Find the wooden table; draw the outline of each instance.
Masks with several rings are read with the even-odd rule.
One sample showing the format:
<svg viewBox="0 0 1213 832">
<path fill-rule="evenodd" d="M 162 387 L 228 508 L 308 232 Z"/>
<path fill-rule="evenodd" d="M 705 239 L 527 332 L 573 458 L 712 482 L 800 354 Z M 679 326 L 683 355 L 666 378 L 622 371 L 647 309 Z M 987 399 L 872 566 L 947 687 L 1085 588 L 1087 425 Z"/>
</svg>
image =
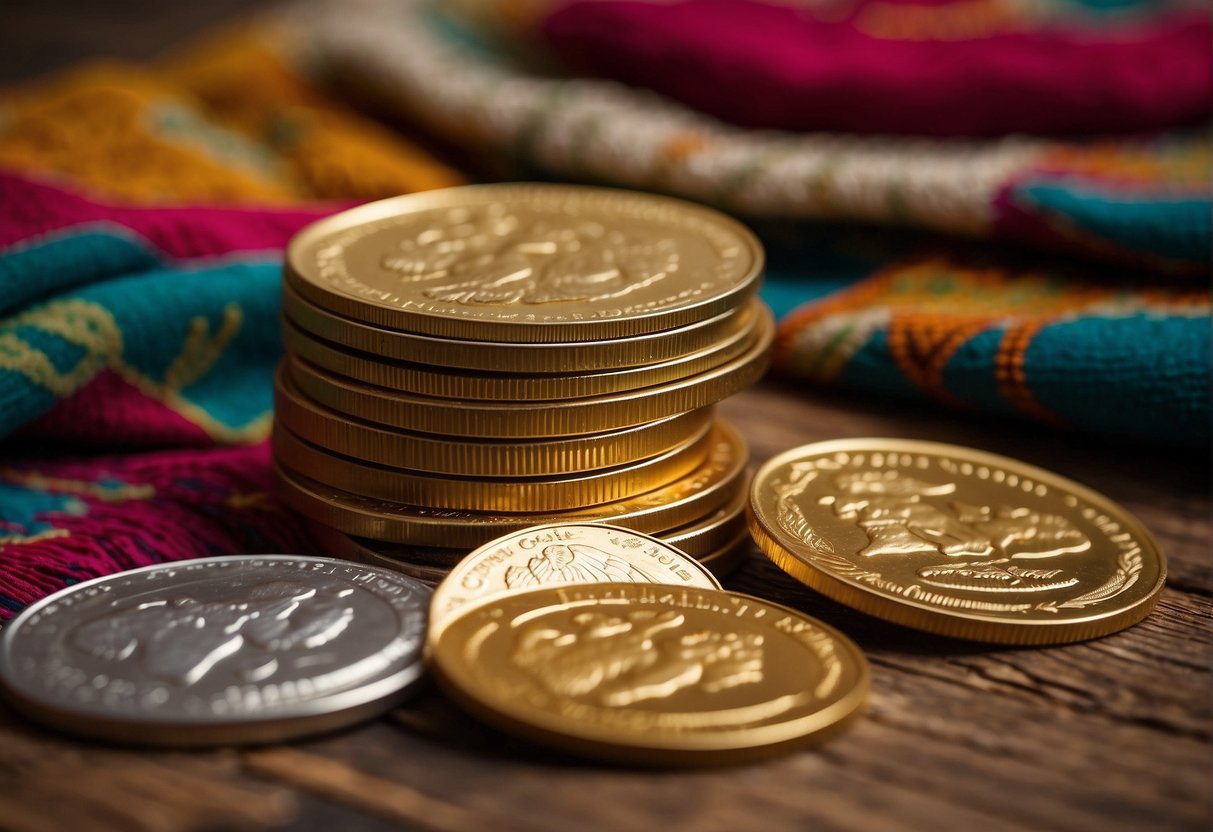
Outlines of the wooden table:
<svg viewBox="0 0 1213 832">
<path fill-rule="evenodd" d="M 898 436 L 953 441 L 1019 457 L 1089 484 L 1131 509 L 1154 532 L 1169 559 L 1170 579 L 1157 611 L 1135 628 L 1096 641 L 1051 649 L 1006 649 L 929 636 L 870 619 L 824 599 L 783 575 L 758 554 L 725 585 L 795 606 L 834 624 L 857 640 L 873 664 L 872 696 L 866 716 L 848 733 L 818 748 L 753 766 L 710 771 L 651 771 L 595 765 L 550 754 L 481 727 L 433 691 L 373 723 L 334 735 L 284 746 L 196 753 L 123 750 L 81 743 L 28 726 L 8 713 L 0 715 L 0 827 L 17 830 L 373 829 L 609 830 L 659 827 L 664 830 L 899 830 L 904 829 L 1083 830 L 1207 829 L 1210 816 L 1210 598 L 1208 464 L 1203 455 L 1137 447 L 887 401 L 841 397 L 767 382 L 725 403 L 721 409 L 749 437 L 756 461 L 804 442 L 843 436 Z"/>
<path fill-rule="evenodd" d="M 766 382 L 721 406 L 749 439 L 756 462 L 795 445 L 828 438 L 871 435 L 945 440 L 1007 454 L 1075 478 L 1128 507 L 1154 532 L 1169 560 L 1170 579 L 1157 611 L 1133 629 L 1096 641 L 1053 649 L 1007 649 L 934 637 L 888 625 L 842 608 L 793 582 L 757 554 L 726 585 L 795 606 L 834 624 L 857 640 L 873 663 L 872 695 L 866 716 L 848 733 L 818 748 L 747 767 L 704 771 L 652 771 L 596 765 L 549 754 L 481 727 L 433 691 L 376 722 L 322 738 L 276 747 L 194 753 L 127 750 L 82 743 L 32 727 L 0 710 L 0 828 L 16 830 L 392 829 L 469 830 L 790 830 L 1142 830 L 1210 828 L 1211 616 L 1209 461 L 1206 454 L 1136 446 L 927 407 Z M 0 36 L 0 78 L 18 78 L 93 51 L 150 52 L 157 33 L 184 34 L 203 12 L 138 16 L 122 40 L 62 36 L 63 4 L 24 6 Z M 234 2 L 210 7 L 227 14 Z"/>
</svg>

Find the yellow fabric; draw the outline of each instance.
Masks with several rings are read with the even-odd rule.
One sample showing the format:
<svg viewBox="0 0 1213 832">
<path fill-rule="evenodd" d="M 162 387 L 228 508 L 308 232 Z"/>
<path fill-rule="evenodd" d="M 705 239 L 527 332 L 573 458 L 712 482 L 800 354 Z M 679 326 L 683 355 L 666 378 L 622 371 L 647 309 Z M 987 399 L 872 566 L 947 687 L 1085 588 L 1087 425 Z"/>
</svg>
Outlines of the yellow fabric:
<svg viewBox="0 0 1213 832">
<path fill-rule="evenodd" d="M 259 30 L 247 29 L 211 37 L 157 64 L 138 66 L 107 62 L 89 64 L 11 92 L 0 99 L 0 166 L 60 181 L 100 197 L 143 204 L 203 202 L 277 204 L 320 199 L 371 199 L 462 183 L 464 177 L 413 144 L 368 119 L 314 92 L 284 57 L 287 49 Z"/>
</svg>

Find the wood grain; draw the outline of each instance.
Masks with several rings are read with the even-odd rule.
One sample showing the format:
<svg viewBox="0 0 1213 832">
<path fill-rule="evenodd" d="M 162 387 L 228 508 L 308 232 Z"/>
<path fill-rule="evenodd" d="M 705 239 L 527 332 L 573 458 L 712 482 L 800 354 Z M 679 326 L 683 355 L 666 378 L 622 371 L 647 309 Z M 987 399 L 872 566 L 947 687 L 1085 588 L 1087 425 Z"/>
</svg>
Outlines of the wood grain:
<svg viewBox="0 0 1213 832">
<path fill-rule="evenodd" d="M 196 754 L 140 753 L 70 742 L 10 718 L 0 728 L 0 826 L 27 829 L 76 828 L 83 817 L 97 816 L 103 829 L 312 828 L 320 816 L 344 829 L 411 828 L 417 829 L 608 830 L 638 827 L 676 830 L 902 830 L 940 828 L 1007 830 L 1196 830 L 1209 828 L 1212 610 L 1208 577 L 1209 503 L 1204 462 L 1151 449 L 1120 446 L 1111 454 L 1105 442 L 889 402 L 801 393 L 779 383 L 765 383 L 720 408 L 749 438 L 756 460 L 807 441 L 857 434 L 941 439 L 987 448 L 1051 467 L 1117 499 L 1145 520 L 1169 558 L 1174 577 L 1155 612 L 1138 626 L 1103 639 L 1052 649 L 1006 649 L 917 633 L 855 613 L 797 584 L 757 553 L 726 585 L 803 609 L 850 633 L 873 662 L 873 691 L 867 713 L 850 732 L 816 748 L 755 766 L 712 771 L 654 771 L 597 765 L 547 752 L 477 724 L 432 690 L 383 719 L 346 732 L 286 747 Z"/>
</svg>

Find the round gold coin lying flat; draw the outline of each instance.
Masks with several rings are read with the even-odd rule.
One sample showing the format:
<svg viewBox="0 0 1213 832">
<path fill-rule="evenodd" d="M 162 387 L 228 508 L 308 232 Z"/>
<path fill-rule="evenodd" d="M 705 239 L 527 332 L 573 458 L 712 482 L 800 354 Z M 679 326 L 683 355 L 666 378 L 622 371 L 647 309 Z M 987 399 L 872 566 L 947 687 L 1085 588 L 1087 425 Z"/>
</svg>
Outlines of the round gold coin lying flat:
<svg viewBox="0 0 1213 832">
<path fill-rule="evenodd" d="M 465 608 L 502 594 L 557 584 L 608 582 L 643 582 L 712 589 L 721 588 L 713 574 L 680 550 L 656 538 L 619 527 L 597 524 L 556 525 L 535 526 L 491 541 L 460 560 L 439 587 L 431 606 L 429 636 L 431 646 L 445 626 Z"/>
<path fill-rule="evenodd" d="M 275 466 L 279 497 L 290 507 L 313 520 L 351 535 L 389 542 L 434 547 L 461 547 L 469 551 L 496 537 L 539 523 L 607 522 L 653 534 L 692 522 L 696 518 L 715 511 L 734 497 L 742 487 L 749 452 L 737 429 L 719 419 L 711 429 L 708 456 L 697 469 L 665 486 L 625 499 L 582 509 L 553 513 L 489 513 L 455 509 L 435 509 L 362 496 L 326 485 L 281 465 Z"/>
<path fill-rule="evenodd" d="M 614 432 L 559 439 L 475 441 L 459 440 L 387 429 L 354 420 L 319 406 L 302 397 L 280 370 L 275 379 L 275 420 L 296 436 L 337 454 L 386 465 L 427 472 L 467 476 L 555 476 L 624 465 L 646 459 L 686 443 L 707 430 L 714 415 L 710 407 Z"/>
<path fill-rule="evenodd" d="M 751 232 L 730 217 L 696 204 L 644 193 L 574 186 L 501 184 L 435 190 L 366 204 L 318 221 L 297 234 L 287 249 L 285 280 L 310 302 L 354 319 L 407 332 L 452 338 L 523 343 L 602 340 L 656 332 L 696 322 L 737 307 L 757 288 L 763 265 L 762 248 Z"/>
<path fill-rule="evenodd" d="M 836 630 L 797 611 L 755 597 L 704 589 L 631 583 L 573 585 L 505 595 L 477 605 L 449 622 L 430 645 L 429 663 L 440 685 L 470 712 L 501 729 L 578 754 L 649 765 L 720 765 L 765 757 L 829 734 L 857 714 L 866 698 L 870 681 L 867 663 L 857 646 Z"/>
<path fill-rule="evenodd" d="M 275 458 L 284 466 L 314 480 L 342 490 L 371 497 L 434 508 L 516 512 L 563 511 L 626 499 L 675 481 L 698 467 L 710 452 L 710 424 L 690 440 L 659 455 L 635 463 L 572 475 L 547 477 L 478 478 L 430 475 L 359 461 L 337 455 L 303 441 L 278 425 L 271 438 Z"/>
<path fill-rule="evenodd" d="M 305 333 L 288 319 L 283 319 L 283 339 L 288 352 L 329 373 L 372 385 L 411 394 L 442 398 L 510 401 L 570 399 L 612 394 L 675 381 L 708 371 L 736 358 L 750 348 L 756 333 L 751 321 L 763 312 L 760 303 L 752 302 L 742 312 L 745 320 L 718 340 L 689 354 L 642 366 L 584 372 L 575 372 L 576 362 L 567 363 L 568 372 L 540 374 L 458 370 L 415 363 L 385 360 L 382 356 L 345 349 Z"/>
<path fill-rule="evenodd" d="M 1137 520 L 1105 497 L 1048 471 L 997 455 L 947 444 L 893 439 L 853 439 L 817 443 L 783 453 L 763 465 L 752 482 L 750 528 L 758 544 L 777 565 L 807 585 L 847 605 L 889 621 L 948 636 L 1012 644 L 1064 643 L 1105 635 L 1137 622 L 1153 608 L 1165 580 L 1165 562 L 1151 536 Z"/>
<path fill-rule="evenodd" d="M 768 312 L 763 318 L 759 337 L 744 354 L 710 371 L 669 384 L 607 396 L 544 402 L 501 402 L 465 401 L 405 395 L 334 376 L 297 359 L 284 361 L 289 377 L 302 394 L 330 409 L 371 422 L 417 432 L 484 438 L 521 438 L 566 436 L 617 430 L 709 406 L 749 386 L 766 372 L 774 326 Z"/>
<path fill-rule="evenodd" d="M 351 320 L 331 313 L 308 302 L 286 286 L 282 296 L 284 318 L 304 333 L 342 346 L 388 359 L 416 364 L 478 371 L 545 374 L 600 371 L 649 365 L 689 355 L 753 326 L 755 309 L 761 307 L 761 301 L 755 299 L 739 309 L 727 311 L 701 322 L 654 334 L 589 342 L 521 344 L 440 338 L 393 331 Z"/>
</svg>

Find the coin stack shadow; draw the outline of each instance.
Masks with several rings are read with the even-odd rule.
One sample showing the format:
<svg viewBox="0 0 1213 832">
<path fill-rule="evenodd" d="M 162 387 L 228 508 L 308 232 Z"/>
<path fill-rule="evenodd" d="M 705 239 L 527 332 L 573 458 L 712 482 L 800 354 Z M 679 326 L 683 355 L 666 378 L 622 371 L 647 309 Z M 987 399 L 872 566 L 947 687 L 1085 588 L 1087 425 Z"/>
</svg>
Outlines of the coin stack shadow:
<svg viewBox="0 0 1213 832">
<path fill-rule="evenodd" d="M 284 280 L 282 325 L 286 354 L 275 379 L 274 459 L 280 493 L 288 505 L 311 519 L 317 539 L 332 555 L 390 567 L 430 583 L 440 580 L 468 551 L 506 533 L 542 523 L 604 522 L 654 534 L 721 573 L 734 567 L 747 550 L 745 470 L 749 452 L 735 428 L 714 416 L 714 404 L 757 380 L 765 372 L 774 331 L 772 315 L 750 289 L 704 318 L 635 336 L 578 341 L 518 340 L 509 342 L 435 336 L 367 323 L 374 316 L 339 314 L 292 269 L 289 257 Z"/>
</svg>

